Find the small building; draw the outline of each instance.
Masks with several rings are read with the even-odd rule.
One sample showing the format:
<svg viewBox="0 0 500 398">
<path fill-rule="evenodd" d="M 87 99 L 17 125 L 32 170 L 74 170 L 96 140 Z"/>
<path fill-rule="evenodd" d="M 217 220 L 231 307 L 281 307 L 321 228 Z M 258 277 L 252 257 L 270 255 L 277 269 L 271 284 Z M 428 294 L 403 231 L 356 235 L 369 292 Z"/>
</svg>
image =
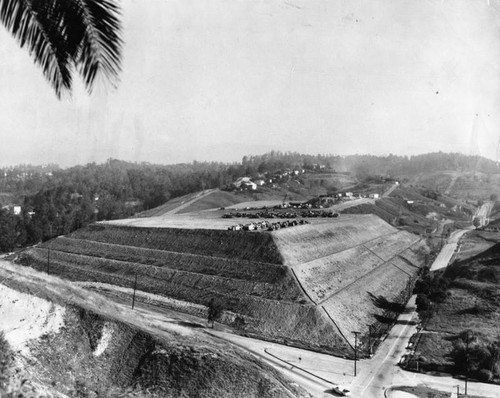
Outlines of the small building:
<svg viewBox="0 0 500 398">
<path fill-rule="evenodd" d="M 374 199 L 379 199 L 380 195 L 377 193 L 371 193 L 370 195 L 369 193 L 369 198 Z"/>
<path fill-rule="evenodd" d="M 16 215 L 20 215 L 22 210 L 21 206 L 17 205 L 13 206 L 13 214 Z"/>
<path fill-rule="evenodd" d="M 240 184 L 240 188 L 243 189 L 247 189 L 256 190 L 258 185 L 253 182 L 249 181 L 250 182 L 244 182 Z"/>
<path fill-rule="evenodd" d="M 233 184 L 233 186 L 236 188 L 247 189 L 254 189 L 254 191 L 257 187 L 257 185 L 253 182 L 251 181 L 250 177 L 239 177 Z"/>
<path fill-rule="evenodd" d="M 484 230 L 490 232 L 500 232 L 500 219 L 495 219 L 495 220 L 491 222 L 487 225 L 482 228 Z"/>
<path fill-rule="evenodd" d="M 344 196 L 348 198 L 353 198 L 353 192 L 345 192 Z"/>
<path fill-rule="evenodd" d="M 265 180 L 261 179 L 259 179 L 255 181 L 255 184 L 259 186 L 263 186 L 265 184 Z"/>
</svg>

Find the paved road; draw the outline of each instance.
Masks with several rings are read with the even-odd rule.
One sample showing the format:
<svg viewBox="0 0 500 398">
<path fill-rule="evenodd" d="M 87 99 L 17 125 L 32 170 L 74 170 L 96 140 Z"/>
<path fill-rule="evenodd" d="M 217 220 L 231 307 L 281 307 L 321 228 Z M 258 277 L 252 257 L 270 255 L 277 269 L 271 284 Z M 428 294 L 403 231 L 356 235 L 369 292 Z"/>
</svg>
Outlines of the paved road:
<svg viewBox="0 0 500 398">
<path fill-rule="evenodd" d="M 404 311 L 398 318 L 397 322 L 384 341 L 379 347 L 375 355 L 369 360 L 362 361 L 359 374 L 353 382 L 352 387 L 353 393 L 362 397 L 384 397 L 384 391 L 387 387 L 392 385 L 395 374 L 401 370 L 397 366 L 402 356 L 405 352 L 410 338 L 416 331 L 416 327 L 418 322 L 418 316 L 415 311 L 415 301 L 416 297 L 414 294 L 410 299 Z"/>
<path fill-rule="evenodd" d="M 431 271 L 435 271 L 447 267 L 450 262 L 455 251 L 458 243 L 461 237 L 466 233 L 473 229 L 473 227 L 470 227 L 466 229 L 459 230 L 452 232 L 445 245 L 444 245 L 430 269 Z"/>
<path fill-rule="evenodd" d="M 462 236 L 466 233 L 474 229 L 474 227 L 470 227 L 465 229 L 454 231 L 450 236 L 434 262 L 429 270 L 434 271 L 445 268 L 450 262 L 457 247 L 459 241 Z M 479 218 L 480 220 L 481 226 L 485 225 L 488 221 L 488 217 L 493 205 L 492 202 L 488 201 L 481 206 L 475 213 L 474 218 Z"/>
</svg>

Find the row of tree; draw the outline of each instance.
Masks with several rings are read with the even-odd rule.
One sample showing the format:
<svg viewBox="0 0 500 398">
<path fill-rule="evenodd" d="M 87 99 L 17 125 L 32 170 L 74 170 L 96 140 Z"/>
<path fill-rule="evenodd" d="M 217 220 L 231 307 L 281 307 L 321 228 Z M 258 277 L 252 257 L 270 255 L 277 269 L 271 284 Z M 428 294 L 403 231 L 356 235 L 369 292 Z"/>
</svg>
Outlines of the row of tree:
<svg viewBox="0 0 500 398">
<path fill-rule="evenodd" d="M 457 154 L 438 153 L 408 157 L 391 155 L 387 156 L 355 155 L 349 156 L 327 155 L 311 155 L 288 152 L 272 151 L 260 156 L 245 156 L 240 163 L 196 162 L 188 164 L 160 165 L 109 160 L 103 164 L 90 164 L 63 169 L 56 165 L 42 166 L 26 165 L 0 169 L 0 200 L 3 207 L 15 204 L 21 206 L 22 212 L 16 215 L 4 209 L 0 214 L 0 251 L 10 251 L 16 247 L 31 244 L 73 231 L 95 221 L 109 219 L 125 218 L 137 212 L 159 206 L 171 198 L 206 189 L 226 187 L 239 177 L 271 173 L 286 169 L 301 168 L 308 170 L 334 170 L 356 174 L 360 178 L 372 175 L 399 175 L 405 173 L 416 173 L 428 170 L 459 168 L 466 170 L 497 171 L 496 163 L 486 159 Z"/>
</svg>

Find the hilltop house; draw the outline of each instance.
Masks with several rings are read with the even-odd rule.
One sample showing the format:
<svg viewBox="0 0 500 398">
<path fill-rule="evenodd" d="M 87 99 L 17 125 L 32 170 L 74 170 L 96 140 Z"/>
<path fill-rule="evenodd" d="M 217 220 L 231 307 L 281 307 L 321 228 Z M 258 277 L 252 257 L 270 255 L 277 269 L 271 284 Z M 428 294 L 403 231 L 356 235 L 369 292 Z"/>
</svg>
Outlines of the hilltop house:
<svg viewBox="0 0 500 398">
<path fill-rule="evenodd" d="M 254 190 L 257 189 L 257 184 L 251 181 L 250 177 L 239 177 L 233 184 L 233 185 L 235 188 L 246 189 L 250 189 Z"/>
</svg>

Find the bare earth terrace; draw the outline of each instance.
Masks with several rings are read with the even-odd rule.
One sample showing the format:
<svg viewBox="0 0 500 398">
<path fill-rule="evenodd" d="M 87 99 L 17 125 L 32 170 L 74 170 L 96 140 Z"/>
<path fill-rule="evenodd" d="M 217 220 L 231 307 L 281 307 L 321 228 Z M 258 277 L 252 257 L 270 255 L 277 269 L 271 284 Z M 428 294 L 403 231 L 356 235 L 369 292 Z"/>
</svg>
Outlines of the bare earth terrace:
<svg viewBox="0 0 500 398">
<path fill-rule="evenodd" d="M 319 219 L 307 224 L 274 231 L 243 232 L 226 230 L 235 220 L 221 219 L 216 211 L 196 216 L 192 214 L 123 220 L 94 224 L 64 237 L 60 237 L 28 250 L 19 258 L 22 263 L 40 270 L 46 270 L 49 248 L 51 272 L 75 281 L 99 282 L 124 287 L 132 287 L 136 276 L 138 289 L 160 296 L 168 297 L 187 304 L 178 309 L 186 312 L 195 307 L 199 316 L 199 305 L 207 306 L 212 299 L 218 301 L 224 310 L 223 322 L 253 336 L 338 355 L 353 356 L 351 330 L 360 330 L 366 339 L 369 325 L 375 325 L 388 312 L 376 305 L 373 298 L 380 296 L 391 302 L 402 302 L 408 281 L 416 274 L 428 250 L 416 235 L 400 231 L 373 215 L 343 215 L 337 219 Z"/>
</svg>

